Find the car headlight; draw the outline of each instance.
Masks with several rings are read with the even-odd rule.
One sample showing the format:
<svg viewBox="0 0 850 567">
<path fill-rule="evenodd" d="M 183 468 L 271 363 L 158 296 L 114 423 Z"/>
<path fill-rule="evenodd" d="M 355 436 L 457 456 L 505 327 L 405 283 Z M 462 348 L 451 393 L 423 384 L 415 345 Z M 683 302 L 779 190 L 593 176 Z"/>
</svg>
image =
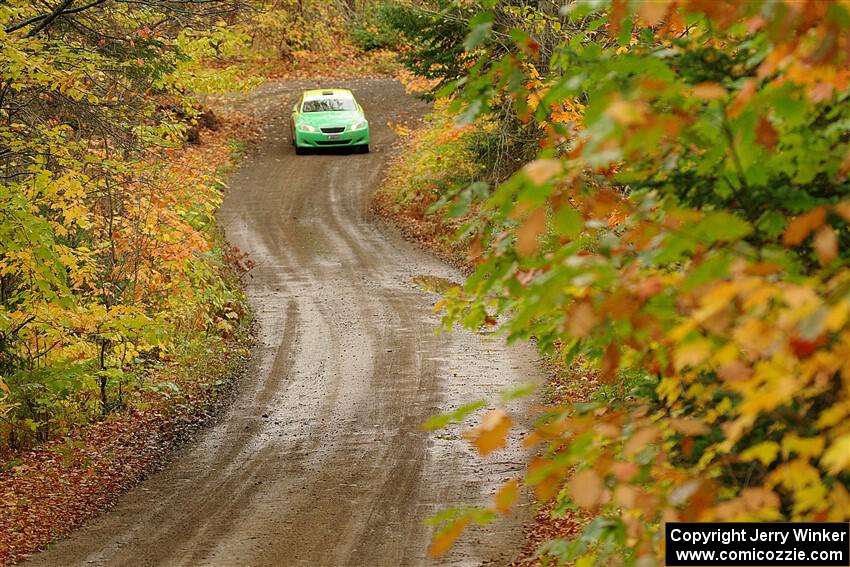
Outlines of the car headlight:
<svg viewBox="0 0 850 567">
<path fill-rule="evenodd" d="M 307 132 L 317 132 L 318 130 L 317 128 L 312 126 L 308 124 L 301 123 L 297 126 L 300 131 Z"/>
<path fill-rule="evenodd" d="M 368 125 L 367 121 L 363 120 L 358 122 L 357 122 L 350 126 L 350 130 L 352 131 L 359 130 L 364 128 Z"/>
</svg>

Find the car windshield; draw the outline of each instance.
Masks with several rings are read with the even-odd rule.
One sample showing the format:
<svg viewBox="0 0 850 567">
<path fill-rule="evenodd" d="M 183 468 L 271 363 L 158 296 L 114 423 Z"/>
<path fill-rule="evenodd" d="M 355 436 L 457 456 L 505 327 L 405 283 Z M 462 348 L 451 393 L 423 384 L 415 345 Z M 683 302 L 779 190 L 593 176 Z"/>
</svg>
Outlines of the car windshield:
<svg viewBox="0 0 850 567">
<path fill-rule="evenodd" d="M 305 100 L 302 107 L 302 112 L 316 112 L 339 111 L 350 111 L 357 110 L 357 106 L 353 99 L 349 98 L 329 98 Z"/>
</svg>

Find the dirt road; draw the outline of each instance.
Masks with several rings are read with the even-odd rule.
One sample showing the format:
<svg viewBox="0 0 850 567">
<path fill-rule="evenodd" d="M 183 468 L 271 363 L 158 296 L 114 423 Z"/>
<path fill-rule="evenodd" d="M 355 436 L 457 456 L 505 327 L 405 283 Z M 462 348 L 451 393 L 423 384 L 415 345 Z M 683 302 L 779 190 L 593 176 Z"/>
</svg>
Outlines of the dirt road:
<svg viewBox="0 0 850 567">
<path fill-rule="evenodd" d="M 437 297 L 411 283 L 411 277 L 426 275 L 458 279 L 460 275 L 406 241 L 368 213 L 368 195 L 378 182 L 394 136 L 386 124 L 419 117 L 426 109 L 392 81 L 360 79 L 342 84 L 354 90 L 371 120 L 374 151 L 368 155 L 316 155 L 296 157 L 289 142 L 288 113 L 298 91 L 313 84 L 302 82 L 265 84 L 244 103 L 258 107 L 268 119 L 267 139 L 249 156 L 231 180 L 231 189 L 219 216 L 231 242 L 251 254 L 256 266 L 247 287 L 258 325 L 258 345 L 232 408 L 162 470 L 124 496 L 114 509 L 27 562 L 26 566 L 310 566 L 314 567 L 431 565 L 426 553 L 431 530 L 422 521 L 444 506 L 486 504 L 494 489 L 521 469 L 523 456 L 515 438 L 511 448 L 484 460 L 476 456 L 462 438 L 462 427 L 427 434 L 419 426 L 430 416 L 479 398 L 494 397 L 503 387 L 536 377 L 531 350 L 506 348 L 498 338 L 460 331 L 435 335 L 437 319 L 430 311 Z M 516 516 L 484 529 L 473 529 L 441 563 L 455 565 L 503 564 L 522 541 L 520 524 L 531 511 L 525 505 Z"/>
</svg>

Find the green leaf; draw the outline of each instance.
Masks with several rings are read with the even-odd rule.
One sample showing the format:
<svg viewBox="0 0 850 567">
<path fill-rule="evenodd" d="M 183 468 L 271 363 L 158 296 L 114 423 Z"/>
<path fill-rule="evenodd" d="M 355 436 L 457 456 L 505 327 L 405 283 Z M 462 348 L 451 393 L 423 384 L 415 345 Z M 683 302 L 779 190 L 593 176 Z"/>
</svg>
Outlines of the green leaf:
<svg viewBox="0 0 850 567">
<path fill-rule="evenodd" d="M 505 402 L 529 396 L 535 392 L 536 388 L 535 384 L 528 383 L 503 391 L 500 396 L 501 400 Z"/>
<path fill-rule="evenodd" d="M 748 222 L 733 214 L 725 211 L 713 211 L 706 214 L 698 223 L 694 230 L 695 237 L 702 241 L 710 243 L 716 241 L 729 242 L 738 240 L 748 235 L 752 232 L 752 227 Z"/>
<path fill-rule="evenodd" d="M 569 205 L 564 205 L 557 212 L 554 219 L 555 227 L 559 234 L 568 238 L 574 238 L 580 234 L 584 226 L 584 219 L 578 211 Z"/>
<path fill-rule="evenodd" d="M 491 34 L 493 25 L 493 21 L 494 15 L 490 12 L 481 12 L 474 17 L 470 22 L 471 31 L 467 36 L 464 42 L 464 48 L 468 51 L 472 51 L 477 48 L 482 46 L 489 38 Z"/>
<path fill-rule="evenodd" d="M 479 400 L 461 406 L 452 412 L 433 416 L 426 421 L 423 425 L 423 429 L 428 430 L 433 430 L 442 428 L 452 423 L 462 422 L 469 414 L 486 406 L 485 400 Z"/>
</svg>

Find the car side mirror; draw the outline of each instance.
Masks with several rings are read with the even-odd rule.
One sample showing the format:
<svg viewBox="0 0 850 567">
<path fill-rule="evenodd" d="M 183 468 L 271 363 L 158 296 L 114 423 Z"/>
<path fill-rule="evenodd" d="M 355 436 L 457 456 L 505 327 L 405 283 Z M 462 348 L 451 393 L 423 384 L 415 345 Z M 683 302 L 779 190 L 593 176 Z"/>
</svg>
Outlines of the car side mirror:
<svg viewBox="0 0 850 567">
<path fill-rule="evenodd" d="M 297 104 L 293 106 L 292 110 L 293 112 L 297 112 L 298 108 L 298 105 Z"/>
</svg>

